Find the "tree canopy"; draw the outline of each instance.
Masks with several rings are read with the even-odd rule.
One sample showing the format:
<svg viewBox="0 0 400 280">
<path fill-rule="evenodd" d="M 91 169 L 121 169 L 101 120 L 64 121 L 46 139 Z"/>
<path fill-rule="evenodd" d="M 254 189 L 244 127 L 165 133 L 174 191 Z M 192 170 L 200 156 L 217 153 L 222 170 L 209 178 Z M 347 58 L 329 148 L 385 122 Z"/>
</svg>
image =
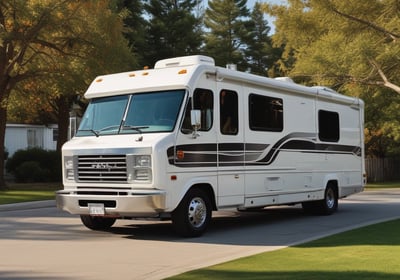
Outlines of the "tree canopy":
<svg viewBox="0 0 400 280">
<path fill-rule="evenodd" d="M 248 26 L 249 22 L 247 18 L 249 15 L 249 11 L 246 5 L 247 0 L 213 0 L 208 3 L 210 7 L 206 10 L 204 19 L 205 27 L 211 31 L 205 34 L 205 53 L 213 57 L 218 65 L 235 64 L 243 63 L 244 59 L 242 48 L 249 34 Z"/>
<path fill-rule="evenodd" d="M 49 102 L 49 106 L 45 106 L 56 113 L 56 117 L 60 128 L 59 136 L 66 139 L 69 111 L 75 95 L 82 92 L 94 75 L 110 71 L 120 70 L 133 63 L 132 56 L 122 35 L 122 19 L 120 15 L 112 12 L 109 8 L 109 1 L 76 1 L 72 0 L 54 1 L 33 0 L 29 1 L 17 0 L 5 0 L 0 2 L 0 151 L 4 151 L 4 141 L 8 107 L 18 107 L 16 99 L 21 101 L 26 95 L 28 100 L 38 102 L 27 105 L 31 107 L 41 106 L 45 102 Z M 0 187 L 4 185 L 3 167 L 4 163 L 4 153 L 0 152 Z M 21 98 L 14 99 L 18 94 Z"/>
<path fill-rule="evenodd" d="M 197 17 L 193 11 L 196 6 L 198 1 L 194 0 L 181 0 L 177 1 L 163 0 L 151 0 L 143 6 L 148 14 L 149 18 L 147 22 L 145 41 L 146 42 L 144 50 L 139 51 L 144 58 L 146 66 L 153 66 L 156 61 L 169 57 L 175 57 L 198 53 L 202 42 L 201 18 Z"/>
<path fill-rule="evenodd" d="M 400 119 L 398 114 L 400 86 L 400 59 L 398 55 L 400 50 L 398 26 L 400 25 L 400 6 L 396 0 L 373 0 L 369 1 L 357 0 L 350 1 L 330 0 L 325 1 L 311 0 L 289 0 L 287 5 L 265 5 L 265 10 L 276 18 L 276 33 L 273 37 L 274 43 L 285 47 L 280 63 L 285 72 L 296 80 L 303 83 L 329 86 L 343 93 L 363 98 L 366 103 L 366 145 L 368 154 L 374 156 L 386 156 L 398 154 L 399 150 L 398 145 L 400 138 L 399 124 Z"/>
</svg>

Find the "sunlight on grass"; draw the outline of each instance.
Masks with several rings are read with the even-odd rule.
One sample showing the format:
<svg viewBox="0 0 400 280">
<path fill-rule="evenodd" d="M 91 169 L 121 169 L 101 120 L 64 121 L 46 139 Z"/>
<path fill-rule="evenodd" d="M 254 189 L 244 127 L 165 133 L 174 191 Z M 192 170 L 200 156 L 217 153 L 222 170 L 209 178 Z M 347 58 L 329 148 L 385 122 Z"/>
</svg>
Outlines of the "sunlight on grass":
<svg viewBox="0 0 400 280">
<path fill-rule="evenodd" d="M 395 182 L 376 183 L 368 183 L 366 187 L 367 188 L 377 189 L 382 188 L 400 188 L 400 182 L 397 181 Z"/>
<path fill-rule="evenodd" d="M 7 190 L 0 191 L 0 204 L 6 204 L 24 202 L 46 200 L 50 200 L 55 199 L 55 191 L 61 189 L 61 183 L 36 183 L 34 184 L 10 184 Z"/>
<path fill-rule="evenodd" d="M 312 279 L 369 279 L 400 279 L 400 267 L 398 263 L 400 256 L 400 220 L 395 220 L 350 231 L 297 246 L 244 258 L 203 269 L 197 270 L 176 276 L 168 279 L 287 279 L 291 280 Z"/>
<path fill-rule="evenodd" d="M 43 191 L 21 190 L 11 190 L 9 191 L 0 191 L 0 204 L 5 204 L 23 202 L 46 200 L 48 200 L 55 199 L 55 195 L 54 191 L 46 190 L 48 191 Z"/>
</svg>

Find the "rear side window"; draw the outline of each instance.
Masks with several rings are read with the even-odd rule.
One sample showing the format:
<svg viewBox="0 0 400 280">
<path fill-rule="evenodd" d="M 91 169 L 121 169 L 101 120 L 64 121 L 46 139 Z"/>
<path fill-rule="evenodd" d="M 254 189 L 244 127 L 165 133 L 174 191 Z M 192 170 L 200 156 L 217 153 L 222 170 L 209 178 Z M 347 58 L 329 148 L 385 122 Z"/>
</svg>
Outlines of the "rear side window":
<svg viewBox="0 0 400 280">
<path fill-rule="evenodd" d="M 258 131 L 268 131 L 281 132 L 283 129 L 283 99 L 253 94 L 249 94 L 249 126 L 251 130 Z"/>
<path fill-rule="evenodd" d="M 339 113 L 335 112 L 327 111 L 323 110 L 319 110 L 318 114 L 319 130 L 319 138 L 321 141 L 330 142 L 338 142 L 340 138 Z"/>
</svg>

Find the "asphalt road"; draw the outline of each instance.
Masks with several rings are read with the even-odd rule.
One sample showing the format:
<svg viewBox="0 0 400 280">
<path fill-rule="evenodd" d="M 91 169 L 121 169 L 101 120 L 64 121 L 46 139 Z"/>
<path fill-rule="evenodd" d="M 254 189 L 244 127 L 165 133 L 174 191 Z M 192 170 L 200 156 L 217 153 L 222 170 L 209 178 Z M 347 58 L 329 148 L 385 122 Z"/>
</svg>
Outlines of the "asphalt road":
<svg viewBox="0 0 400 280">
<path fill-rule="evenodd" d="M 69 279 L 160 279 L 194 269 L 266 251 L 274 250 L 350 229 L 400 217 L 400 190 L 369 191 L 349 197 L 340 201 L 338 212 L 331 216 L 306 216 L 299 207 L 282 207 L 268 208 L 260 212 L 252 212 L 240 213 L 227 211 L 214 213 L 214 218 L 208 231 L 203 237 L 187 239 L 177 237 L 172 231 L 171 222 L 126 220 L 118 221 L 110 232 L 96 232 L 86 229 L 80 222 L 79 218 L 62 212 L 55 208 L 53 201 L 30 205 L 21 204 L 16 207 L 0 207 L 0 279 Z"/>
</svg>

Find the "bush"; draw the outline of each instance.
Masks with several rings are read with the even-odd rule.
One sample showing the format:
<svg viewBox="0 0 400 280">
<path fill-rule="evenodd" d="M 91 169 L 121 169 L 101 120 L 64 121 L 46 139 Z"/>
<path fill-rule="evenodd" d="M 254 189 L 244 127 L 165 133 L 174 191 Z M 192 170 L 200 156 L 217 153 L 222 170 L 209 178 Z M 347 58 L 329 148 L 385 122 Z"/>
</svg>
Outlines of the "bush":
<svg viewBox="0 0 400 280">
<path fill-rule="evenodd" d="M 6 161 L 6 170 L 14 175 L 17 182 L 57 182 L 61 180 L 61 156 L 59 152 L 53 151 L 49 151 L 37 148 L 31 148 L 33 149 L 19 150 L 11 157 Z"/>
<path fill-rule="evenodd" d="M 26 183 L 33 182 L 47 182 L 50 177 L 50 173 L 48 169 L 46 169 L 42 168 L 38 162 L 34 161 L 27 161 L 18 166 L 14 172 L 15 178 L 16 178 L 18 182 Z"/>
</svg>

